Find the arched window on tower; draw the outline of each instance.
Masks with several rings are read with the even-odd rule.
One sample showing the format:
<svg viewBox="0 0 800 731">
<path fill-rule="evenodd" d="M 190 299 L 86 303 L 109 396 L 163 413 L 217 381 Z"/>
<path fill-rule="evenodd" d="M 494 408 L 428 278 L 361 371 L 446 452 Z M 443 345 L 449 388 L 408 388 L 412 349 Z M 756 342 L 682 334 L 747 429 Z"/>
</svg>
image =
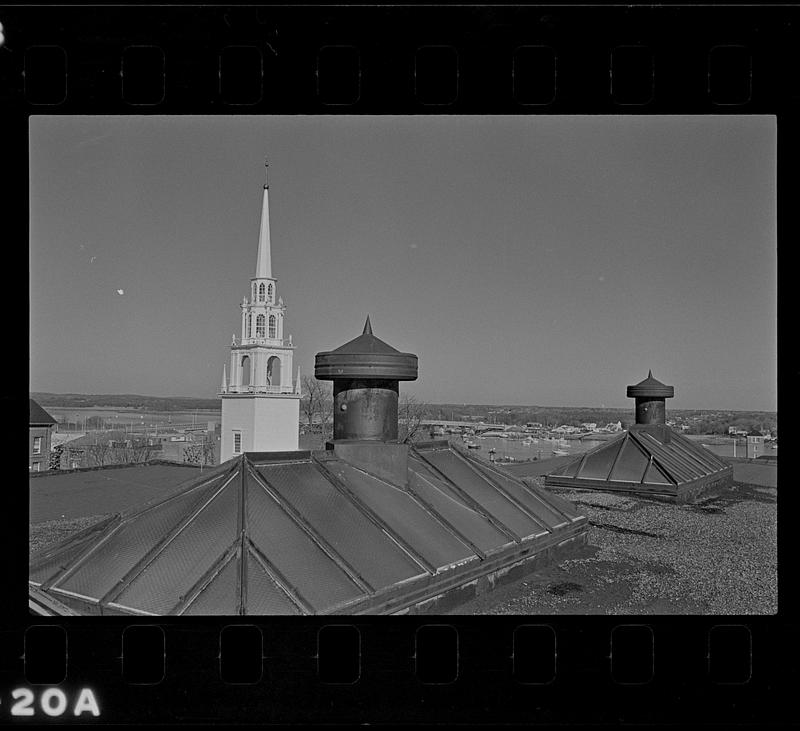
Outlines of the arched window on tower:
<svg viewBox="0 0 800 731">
<path fill-rule="evenodd" d="M 245 386 L 249 386 L 251 381 L 251 375 L 250 360 L 249 356 L 242 356 L 241 365 L 241 385 Z"/>
<path fill-rule="evenodd" d="M 247 320 L 247 324 L 246 337 L 251 339 L 252 335 L 252 315 L 248 313 Z"/>
<path fill-rule="evenodd" d="M 267 384 L 271 386 L 281 386 L 281 361 L 279 357 L 275 356 L 271 356 L 267 363 Z"/>
<path fill-rule="evenodd" d="M 274 315 L 269 315 L 269 338 L 276 338 L 276 319 Z"/>
<path fill-rule="evenodd" d="M 268 296 L 268 300 L 271 304 L 273 301 L 273 285 L 270 283 L 267 290 Z"/>
<path fill-rule="evenodd" d="M 256 337 L 261 338 L 265 337 L 265 318 L 263 314 L 259 314 L 256 318 Z"/>
<path fill-rule="evenodd" d="M 263 302 L 265 299 L 265 292 L 266 290 L 265 285 L 263 282 L 259 284 L 258 289 L 258 301 Z"/>
</svg>

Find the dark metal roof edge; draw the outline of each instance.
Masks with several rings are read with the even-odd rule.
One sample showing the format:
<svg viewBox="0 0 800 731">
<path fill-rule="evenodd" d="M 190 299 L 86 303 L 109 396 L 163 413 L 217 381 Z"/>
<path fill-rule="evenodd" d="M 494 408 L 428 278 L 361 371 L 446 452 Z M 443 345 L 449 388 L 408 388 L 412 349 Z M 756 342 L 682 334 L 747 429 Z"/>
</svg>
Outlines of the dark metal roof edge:
<svg viewBox="0 0 800 731">
<path fill-rule="evenodd" d="M 266 452 L 246 452 L 240 456 L 254 466 L 259 466 L 262 464 L 271 464 L 277 462 L 305 462 L 310 461 L 312 450 L 292 450 L 288 451 Z"/>
<path fill-rule="evenodd" d="M 497 571 L 534 556 L 548 549 L 587 532 L 588 523 L 568 523 L 553 532 L 519 543 L 509 543 L 485 561 L 472 561 L 455 568 L 453 572 L 443 573 L 424 579 L 417 579 L 417 583 L 422 585 L 416 590 L 397 591 L 397 584 L 373 596 L 363 599 L 356 605 L 352 604 L 334 613 L 339 614 L 390 614 L 402 611 L 441 594 L 472 582 L 484 575 Z"/>
<path fill-rule="evenodd" d="M 573 488 L 582 488 L 613 492 L 635 492 L 673 497 L 677 494 L 678 485 L 671 483 L 667 485 L 655 483 L 640 483 L 615 481 L 613 482 L 601 479 L 577 478 L 563 478 L 547 475 L 545 482 L 551 486 Z"/>
<path fill-rule="evenodd" d="M 80 616 L 79 613 L 50 595 L 38 587 L 29 583 L 28 593 L 29 603 L 29 610 L 34 614 L 38 616 Z"/>
</svg>

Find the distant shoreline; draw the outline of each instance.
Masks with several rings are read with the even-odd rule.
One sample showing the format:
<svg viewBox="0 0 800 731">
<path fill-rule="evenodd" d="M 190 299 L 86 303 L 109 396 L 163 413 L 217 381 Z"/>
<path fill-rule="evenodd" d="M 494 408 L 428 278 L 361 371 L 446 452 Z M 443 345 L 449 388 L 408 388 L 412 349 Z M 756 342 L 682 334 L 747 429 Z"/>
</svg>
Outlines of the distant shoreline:
<svg viewBox="0 0 800 731">
<path fill-rule="evenodd" d="M 31 392 L 30 396 L 44 408 L 87 409 L 119 411 L 221 411 L 221 399 L 216 397 L 208 398 L 175 396 L 171 397 L 150 396 L 135 394 L 89 394 L 38 392 Z M 549 411 L 582 411 L 613 412 L 623 415 L 632 415 L 633 408 L 593 406 L 562 406 L 518 404 L 458 404 L 429 402 L 428 406 L 431 410 L 452 411 L 483 408 L 500 409 L 519 409 Z M 728 409 L 669 409 L 669 413 L 712 413 L 763 414 L 777 417 L 777 411 Z"/>
</svg>

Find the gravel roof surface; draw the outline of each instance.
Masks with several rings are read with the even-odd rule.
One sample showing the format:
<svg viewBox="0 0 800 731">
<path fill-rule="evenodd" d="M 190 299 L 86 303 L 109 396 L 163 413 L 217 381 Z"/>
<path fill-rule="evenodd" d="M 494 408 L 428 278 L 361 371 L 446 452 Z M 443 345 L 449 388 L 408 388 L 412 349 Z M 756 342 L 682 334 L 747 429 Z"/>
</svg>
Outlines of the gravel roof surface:
<svg viewBox="0 0 800 731">
<path fill-rule="evenodd" d="M 777 612 L 777 489 L 736 483 L 693 505 L 679 505 L 638 497 L 568 488 L 553 490 L 575 503 L 590 520 L 589 545 L 578 556 L 482 596 L 453 610 L 452 614 L 766 614 Z"/>
<path fill-rule="evenodd" d="M 70 535 L 84 529 L 108 516 L 102 515 L 93 515 L 79 518 L 51 520 L 32 525 L 29 529 L 29 550 L 31 554 L 41 548 L 52 545 L 65 539 Z"/>
</svg>

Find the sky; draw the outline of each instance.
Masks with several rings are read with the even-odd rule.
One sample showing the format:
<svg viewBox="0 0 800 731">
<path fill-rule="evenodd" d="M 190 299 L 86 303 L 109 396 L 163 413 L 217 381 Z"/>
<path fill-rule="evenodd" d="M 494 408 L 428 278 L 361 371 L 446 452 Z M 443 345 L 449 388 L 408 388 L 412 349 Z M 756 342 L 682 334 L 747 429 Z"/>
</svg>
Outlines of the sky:
<svg viewBox="0 0 800 731">
<path fill-rule="evenodd" d="M 777 410 L 777 126 L 773 116 L 308 116 L 164 117 L 34 116 L 30 123 L 30 382 L 31 391 L 215 397 L 233 333 L 240 334 L 240 303 L 255 272 L 265 157 L 269 157 L 272 269 L 287 309 L 284 335 L 293 334 L 295 367 L 312 374 L 315 353 L 335 348 L 360 334 L 368 313 L 376 336 L 419 357 L 419 379 L 400 388 L 426 402 L 631 407 L 624 390 L 649 373 L 676 389 L 667 409 Z"/>
</svg>

